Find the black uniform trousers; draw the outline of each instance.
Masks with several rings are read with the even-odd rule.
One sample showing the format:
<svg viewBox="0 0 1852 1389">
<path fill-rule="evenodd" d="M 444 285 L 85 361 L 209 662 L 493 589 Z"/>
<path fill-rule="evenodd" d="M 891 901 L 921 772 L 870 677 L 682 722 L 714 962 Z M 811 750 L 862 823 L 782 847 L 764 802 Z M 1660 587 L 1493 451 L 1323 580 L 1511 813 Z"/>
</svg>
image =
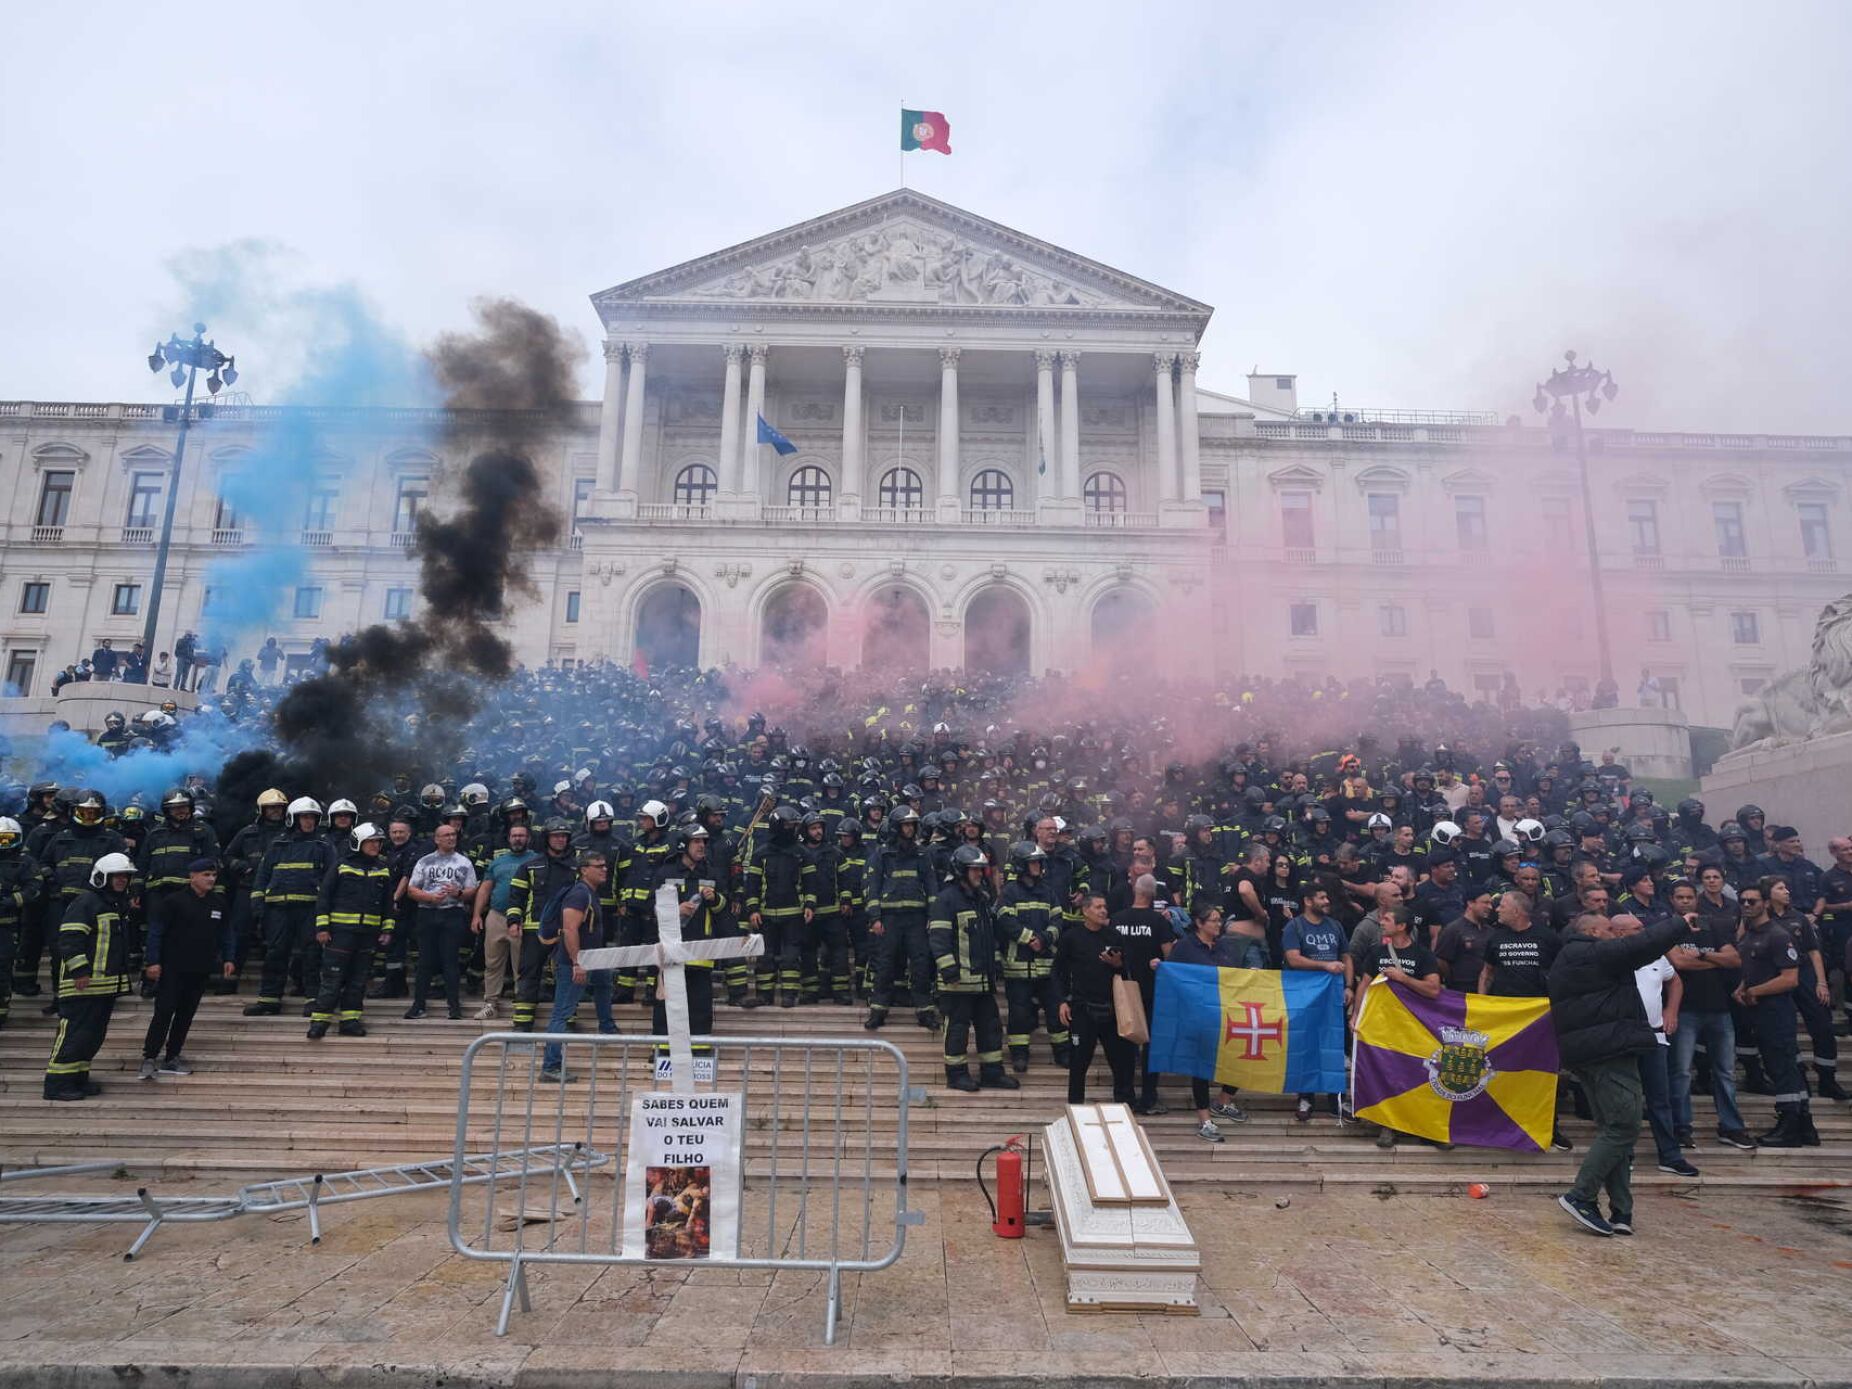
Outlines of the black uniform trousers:
<svg viewBox="0 0 1852 1389">
<path fill-rule="evenodd" d="M 0 925 L 0 1025 L 4 1024 L 8 1016 L 13 985 L 12 970 L 19 942 L 20 927 L 12 925 Z"/>
<path fill-rule="evenodd" d="M 995 994 L 989 988 L 981 991 L 942 991 L 939 1000 L 942 1022 L 941 1031 L 945 1064 L 952 1069 L 966 1068 L 970 1035 L 974 1030 L 979 1063 L 986 1068 L 999 1066 L 1003 1058 L 1003 1031 Z"/>
<path fill-rule="evenodd" d="M 847 1000 L 851 992 L 849 916 L 832 906 L 818 909 L 811 926 L 816 940 L 815 965 L 805 980 L 805 994 L 814 997 L 820 991 Z"/>
<path fill-rule="evenodd" d="M 874 939 L 874 967 L 873 1005 L 884 1010 L 890 1007 L 901 966 L 901 957 L 904 952 L 915 1008 L 927 1008 L 933 995 L 933 971 L 924 910 L 890 909 L 882 913 L 883 933 Z"/>
<path fill-rule="evenodd" d="M 1763 997 L 1748 1011 L 1752 1016 L 1763 1068 L 1778 1104 L 1806 1104 L 1810 1097 L 1805 1077 L 1799 1063 L 1795 993 Z"/>
<path fill-rule="evenodd" d="M 82 1085 L 88 1078 L 91 1062 L 104 1043 L 117 995 L 112 992 L 98 997 L 75 996 L 59 999 L 57 1003 L 59 1021 L 45 1081 L 46 1092 L 71 1085 Z"/>
<path fill-rule="evenodd" d="M 378 932 L 372 927 L 334 926 L 331 931 L 329 942 L 323 947 L 318 991 L 311 1011 L 311 1021 L 334 1022 L 337 1010 L 341 1022 L 359 1021 L 362 1015 L 365 991 Z"/>
<path fill-rule="evenodd" d="M 818 933 L 816 921 L 806 923 L 799 913 L 781 918 L 775 925 L 779 940 L 777 956 L 777 986 L 782 993 L 794 995 L 800 992 L 815 996 L 818 961 Z M 768 926 L 774 924 L 761 913 Z"/>
<path fill-rule="evenodd" d="M 518 1031 L 533 1031 L 538 1002 L 541 996 L 543 979 L 550 950 L 541 943 L 537 922 L 526 922 L 510 941 L 514 957 L 512 964 L 516 979 L 513 1012 L 513 1028 Z"/>
<path fill-rule="evenodd" d="M 315 938 L 316 905 L 312 902 L 266 904 L 261 915 L 265 954 L 258 996 L 258 1002 L 281 1003 L 292 972 L 292 965 L 299 960 L 304 981 L 318 979 L 321 949 Z"/>
<path fill-rule="evenodd" d="M 1007 1005 L 1007 1041 L 1012 1049 L 1028 1050 L 1038 1021 L 1046 1028 L 1051 1043 L 1057 1050 L 1068 1043 L 1068 1031 L 1059 1023 L 1060 988 L 1051 974 L 1005 977 L 1004 988 Z"/>
<path fill-rule="evenodd" d="M 694 1036 L 711 1036 L 713 1032 L 714 1004 L 713 993 L 713 966 L 690 965 L 684 969 L 690 1034 Z M 653 1000 L 651 1027 L 653 1035 L 666 1037 L 669 1033 L 666 1002 L 658 997 Z M 712 1056 L 712 1046 L 695 1044 L 692 1051 L 695 1056 Z M 669 1054 L 666 1046 L 659 1046 L 656 1051 L 658 1062 Z"/>
<path fill-rule="evenodd" d="M 205 971 L 178 971 L 164 968 L 156 990 L 153 1015 L 144 1038 L 142 1053 L 144 1059 L 171 1058 L 181 1052 L 197 1009 L 211 975 Z"/>
<path fill-rule="evenodd" d="M 864 992 L 871 990 L 873 941 L 868 932 L 868 920 L 864 910 L 856 908 L 843 920 L 849 953 L 851 958 L 852 984 L 854 989 Z"/>
<path fill-rule="evenodd" d="M 1837 1079 L 1837 1062 L 1838 1048 L 1830 1003 L 1822 1004 L 1814 991 L 1815 983 L 1804 977 L 1798 988 L 1790 994 L 1800 1022 L 1809 1032 L 1814 1064 L 1821 1077 Z"/>
<path fill-rule="evenodd" d="M 1134 1074 L 1136 1047 L 1118 1035 L 1116 1019 L 1112 1005 L 1074 1004 L 1071 1009 L 1072 1041 L 1069 1068 L 1068 1104 L 1085 1103 L 1086 1078 L 1094 1057 L 1096 1044 L 1103 1048 L 1112 1076 L 1114 1101 L 1127 1104 L 1134 1103 Z"/>
<path fill-rule="evenodd" d="M 64 912 L 71 899 L 54 887 L 48 894 L 46 900 L 26 912 L 21 922 L 17 947 L 12 967 L 14 983 L 17 989 L 32 989 L 37 987 L 37 978 L 47 941 L 56 941 L 62 922 Z M 54 988 L 56 972 L 54 967 Z"/>
<path fill-rule="evenodd" d="M 417 912 L 418 951 L 413 998 L 414 1007 L 425 1007 L 433 976 L 441 970 L 449 1010 L 456 1011 L 461 1008 L 461 974 L 463 937 L 467 934 L 468 912 L 461 908 L 439 908 L 420 906 Z"/>
</svg>

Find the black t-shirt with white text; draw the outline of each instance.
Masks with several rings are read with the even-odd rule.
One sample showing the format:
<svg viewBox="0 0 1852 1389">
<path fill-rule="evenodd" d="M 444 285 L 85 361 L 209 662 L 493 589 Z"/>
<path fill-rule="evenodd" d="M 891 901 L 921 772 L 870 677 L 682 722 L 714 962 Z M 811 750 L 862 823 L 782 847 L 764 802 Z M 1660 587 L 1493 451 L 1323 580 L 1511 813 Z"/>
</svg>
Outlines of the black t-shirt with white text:
<svg viewBox="0 0 1852 1389">
<path fill-rule="evenodd" d="M 1502 925 L 1495 926 L 1485 946 L 1485 960 L 1492 970 L 1487 993 L 1507 997 L 1540 997 L 1548 995 L 1547 975 L 1561 948 L 1561 937 L 1550 928 L 1534 924 L 1521 932 Z"/>
</svg>

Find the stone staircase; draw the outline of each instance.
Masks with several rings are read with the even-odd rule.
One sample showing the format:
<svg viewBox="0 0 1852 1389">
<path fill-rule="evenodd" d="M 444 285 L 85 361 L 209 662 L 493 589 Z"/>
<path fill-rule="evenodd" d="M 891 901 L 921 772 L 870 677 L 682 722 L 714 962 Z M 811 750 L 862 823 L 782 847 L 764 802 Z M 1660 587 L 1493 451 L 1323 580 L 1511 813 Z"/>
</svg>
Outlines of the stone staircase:
<svg viewBox="0 0 1852 1389">
<path fill-rule="evenodd" d="M 92 1075 L 107 1091 L 83 1104 L 49 1104 L 39 1097 L 55 1020 L 41 1015 L 42 1000 L 15 998 L 12 1020 L 0 1033 L 0 1161 L 8 1167 L 109 1157 L 131 1161 L 138 1171 L 267 1177 L 415 1161 L 450 1154 L 455 1141 L 459 1059 L 468 1040 L 504 1024 L 401 1019 L 404 1003 L 372 1005 L 367 1038 L 306 1042 L 299 1017 L 243 1018 L 244 998 L 207 998 L 185 1050 L 199 1068 L 191 1078 L 134 1079 L 150 1003 L 123 998 Z M 1296 1123 L 1290 1097 L 1244 1095 L 1249 1123 L 1224 1127 L 1229 1141 L 1211 1146 L 1197 1137 L 1184 1082 L 1167 1082 L 1162 1095 L 1172 1111 L 1145 1124 L 1170 1180 L 1287 1188 L 1326 1186 L 1445 1191 L 1475 1181 L 1543 1189 L 1565 1187 L 1580 1153 L 1523 1155 L 1463 1148 L 1448 1153 L 1406 1139 L 1393 1152 L 1376 1149 L 1370 1126 L 1339 1126 L 1329 1114 Z M 1061 1111 L 1066 1085 L 1040 1042 L 1020 1091 L 962 1095 L 945 1090 L 937 1040 L 899 1011 L 877 1036 L 900 1046 L 928 1100 L 909 1111 L 911 1179 L 970 1181 L 980 1152 L 1014 1134 L 1033 1133 Z M 1742 1153 L 1716 1143 L 1707 1100 L 1699 1112 L 1700 1149 L 1686 1155 L 1702 1170 L 1701 1184 L 1789 1190 L 1852 1184 L 1852 1108 L 1815 1101 L 1822 1148 Z M 855 1009 L 823 1006 L 790 1010 L 716 1010 L 720 1035 L 866 1038 Z M 891 1090 L 870 1105 L 852 1078 L 844 1114 L 858 1145 L 872 1127 L 872 1151 L 893 1153 L 898 1114 Z M 585 1085 L 544 1089 L 545 1142 L 553 1140 L 551 1117 L 563 1106 L 568 1140 L 584 1129 Z M 747 1134 L 747 1170 L 762 1169 L 776 1140 L 782 1156 L 791 1152 L 789 1132 L 777 1139 L 760 1123 Z M 1680 1189 L 1694 1184 L 1658 1172 L 1643 1142 L 1637 1184 Z M 1764 1097 L 1745 1097 L 1752 1130 L 1772 1124 L 1772 1106 Z M 492 1068 L 479 1077 L 472 1113 L 486 1112 L 496 1077 Z M 628 1033 L 647 1031 L 647 1011 L 620 1007 L 619 1024 Z M 755 1058 L 753 1104 L 769 1091 L 769 1062 Z M 1591 1134 L 1590 1125 L 1566 1118 L 1563 1125 L 1580 1150 Z M 490 1147 L 492 1133 L 482 1120 L 470 1127 L 471 1147 Z M 1090 1093 L 1103 1099 L 1110 1091 L 1102 1062 Z M 601 1081 L 600 1111 L 612 1109 L 613 1091 Z M 630 1083 L 648 1085 L 640 1055 Z M 786 1101 L 784 1131 L 802 1120 Z M 506 1073 L 525 1080 L 526 1063 Z"/>
</svg>

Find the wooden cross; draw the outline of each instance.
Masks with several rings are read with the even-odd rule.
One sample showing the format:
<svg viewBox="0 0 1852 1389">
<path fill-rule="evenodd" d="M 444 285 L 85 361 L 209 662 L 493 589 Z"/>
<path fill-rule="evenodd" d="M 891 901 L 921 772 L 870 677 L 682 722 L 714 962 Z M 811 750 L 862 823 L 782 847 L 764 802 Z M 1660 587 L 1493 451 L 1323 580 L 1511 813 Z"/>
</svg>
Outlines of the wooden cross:
<svg viewBox="0 0 1852 1389">
<path fill-rule="evenodd" d="M 581 950 L 578 964 L 588 970 L 654 966 L 659 970 L 658 994 L 664 1000 L 672 1071 L 671 1086 L 675 1093 L 694 1093 L 695 1085 L 687 996 L 686 966 L 689 962 L 758 957 L 764 955 L 764 938 L 757 933 L 687 942 L 683 940 L 679 893 L 683 880 L 671 878 L 657 889 L 654 903 L 660 941 L 654 944 Z"/>
</svg>

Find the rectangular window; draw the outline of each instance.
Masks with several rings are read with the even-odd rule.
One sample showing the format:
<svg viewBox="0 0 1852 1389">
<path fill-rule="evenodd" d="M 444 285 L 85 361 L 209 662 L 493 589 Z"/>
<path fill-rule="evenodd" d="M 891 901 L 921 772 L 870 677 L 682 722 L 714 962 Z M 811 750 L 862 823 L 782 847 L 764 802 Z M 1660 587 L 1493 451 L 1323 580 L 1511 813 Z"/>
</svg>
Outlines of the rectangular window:
<svg viewBox="0 0 1852 1389">
<path fill-rule="evenodd" d="M 28 581 L 22 584 L 19 611 L 23 614 L 43 615 L 47 612 L 50 586 L 48 581 Z"/>
<path fill-rule="evenodd" d="M 234 531 L 240 529 L 240 520 L 235 503 L 222 494 L 217 500 L 214 524 L 214 529 L 220 531 Z"/>
<path fill-rule="evenodd" d="M 1753 696 L 1759 693 L 1768 683 L 1765 677 L 1746 677 L 1738 680 L 1739 690 L 1745 696 Z"/>
<path fill-rule="evenodd" d="M 580 619 L 581 595 L 580 591 L 569 591 L 566 596 L 566 609 L 565 622 L 570 623 L 577 623 Z"/>
<path fill-rule="evenodd" d="M 1572 522 L 1570 498 L 1557 496 L 1547 496 L 1541 499 L 1540 509 L 1547 542 L 1552 549 L 1566 548 L 1572 543 L 1571 530 Z"/>
<path fill-rule="evenodd" d="M 8 656 L 4 686 L 4 693 L 10 696 L 24 697 L 31 694 L 36 670 L 37 652 L 13 651 Z"/>
<path fill-rule="evenodd" d="M 1372 550 L 1400 550 L 1402 546 L 1399 519 L 1399 497 L 1391 493 L 1369 493 L 1367 499 Z"/>
<path fill-rule="evenodd" d="M 1316 637 L 1318 633 L 1318 608 L 1315 602 L 1291 603 L 1290 610 L 1290 632 L 1293 637 Z"/>
<path fill-rule="evenodd" d="M 1671 641 L 1671 627 L 1669 610 L 1649 610 L 1646 615 L 1647 619 L 1647 640 L 1657 642 Z"/>
<path fill-rule="evenodd" d="M 1833 552 L 1827 507 L 1824 503 L 1804 502 L 1797 505 L 1804 558 L 1811 560 L 1833 559 Z"/>
<path fill-rule="evenodd" d="M 119 583 L 114 586 L 111 607 L 111 616 L 132 616 L 137 614 L 139 610 L 141 587 L 140 583 Z"/>
<path fill-rule="evenodd" d="M 409 618 L 411 614 L 412 598 L 413 590 L 407 587 L 396 587 L 387 589 L 385 597 L 384 616 L 386 620 L 396 620 Z"/>
<path fill-rule="evenodd" d="M 596 478 L 583 477 L 574 479 L 572 515 L 572 529 L 576 532 L 579 528 L 579 520 L 595 487 Z"/>
<path fill-rule="evenodd" d="M 1659 686 L 1662 706 L 1668 710 L 1682 710 L 1680 682 L 1678 678 L 1663 675 L 1656 677 Z"/>
<path fill-rule="evenodd" d="M 1732 639 L 1735 644 L 1744 645 L 1760 644 L 1759 615 L 1752 611 L 1739 611 L 1730 613 Z"/>
<path fill-rule="evenodd" d="M 42 527 L 59 527 L 67 524 L 74 487 L 75 472 L 67 470 L 51 470 L 44 473 L 35 525 Z"/>
<path fill-rule="evenodd" d="M 1294 388 L 1294 382 L 1295 378 L 1288 376 L 1284 377 L 1276 377 L 1276 390 L 1289 391 Z"/>
<path fill-rule="evenodd" d="M 1394 604 L 1379 605 L 1379 631 L 1381 636 L 1391 638 L 1399 638 L 1408 636 L 1407 613 L 1403 606 Z"/>
<path fill-rule="evenodd" d="M 301 586 L 296 589 L 293 614 L 296 619 L 317 619 L 321 616 L 323 599 L 323 589 L 318 586 Z"/>
<path fill-rule="evenodd" d="M 1495 636 L 1494 616 L 1491 608 L 1480 606 L 1474 606 L 1468 608 L 1468 618 L 1469 638 L 1483 640 L 1491 639 Z"/>
<path fill-rule="evenodd" d="M 399 480 L 393 522 L 393 533 L 398 534 L 409 534 L 415 531 L 419 514 L 426 502 L 429 484 L 428 477 L 404 477 Z"/>
<path fill-rule="evenodd" d="M 1225 492 L 1214 489 L 1205 489 L 1202 494 L 1206 506 L 1208 526 L 1213 536 L 1226 540 L 1227 518 Z"/>
<path fill-rule="evenodd" d="M 338 502 L 338 493 L 333 490 L 317 490 L 307 497 L 302 528 L 309 531 L 330 531 L 334 529 Z"/>
<path fill-rule="evenodd" d="M 163 474 L 156 472 L 135 472 L 131 478 L 131 491 L 124 526 L 131 528 L 152 529 L 157 523 L 156 516 L 158 503 L 162 493 Z"/>
<path fill-rule="evenodd" d="M 1311 508 L 1312 494 L 1306 491 L 1284 491 L 1280 495 L 1283 543 L 1288 548 L 1312 549 L 1315 544 L 1313 521 Z"/>
<path fill-rule="evenodd" d="M 1634 499 L 1627 502 L 1627 521 L 1632 550 L 1635 555 L 1657 555 L 1660 551 L 1660 538 L 1656 502 L 1649 499 Z"/>
<path fill-rule="evenodd" d="M 1485 498 L 1477 495 L 1462 495 L 1455 498 L 1457 535 L 1460 548 L 1464 551 L 1483 551 L 1489 546 Z"/>
<path fill-rule="evenodd" d="M 1715 501 L 1712 505 L 1719 557 L 1738 558 L 1746 556 L 1746 549 L 1742 503 L 1735 501 Z"/>
</svg>

